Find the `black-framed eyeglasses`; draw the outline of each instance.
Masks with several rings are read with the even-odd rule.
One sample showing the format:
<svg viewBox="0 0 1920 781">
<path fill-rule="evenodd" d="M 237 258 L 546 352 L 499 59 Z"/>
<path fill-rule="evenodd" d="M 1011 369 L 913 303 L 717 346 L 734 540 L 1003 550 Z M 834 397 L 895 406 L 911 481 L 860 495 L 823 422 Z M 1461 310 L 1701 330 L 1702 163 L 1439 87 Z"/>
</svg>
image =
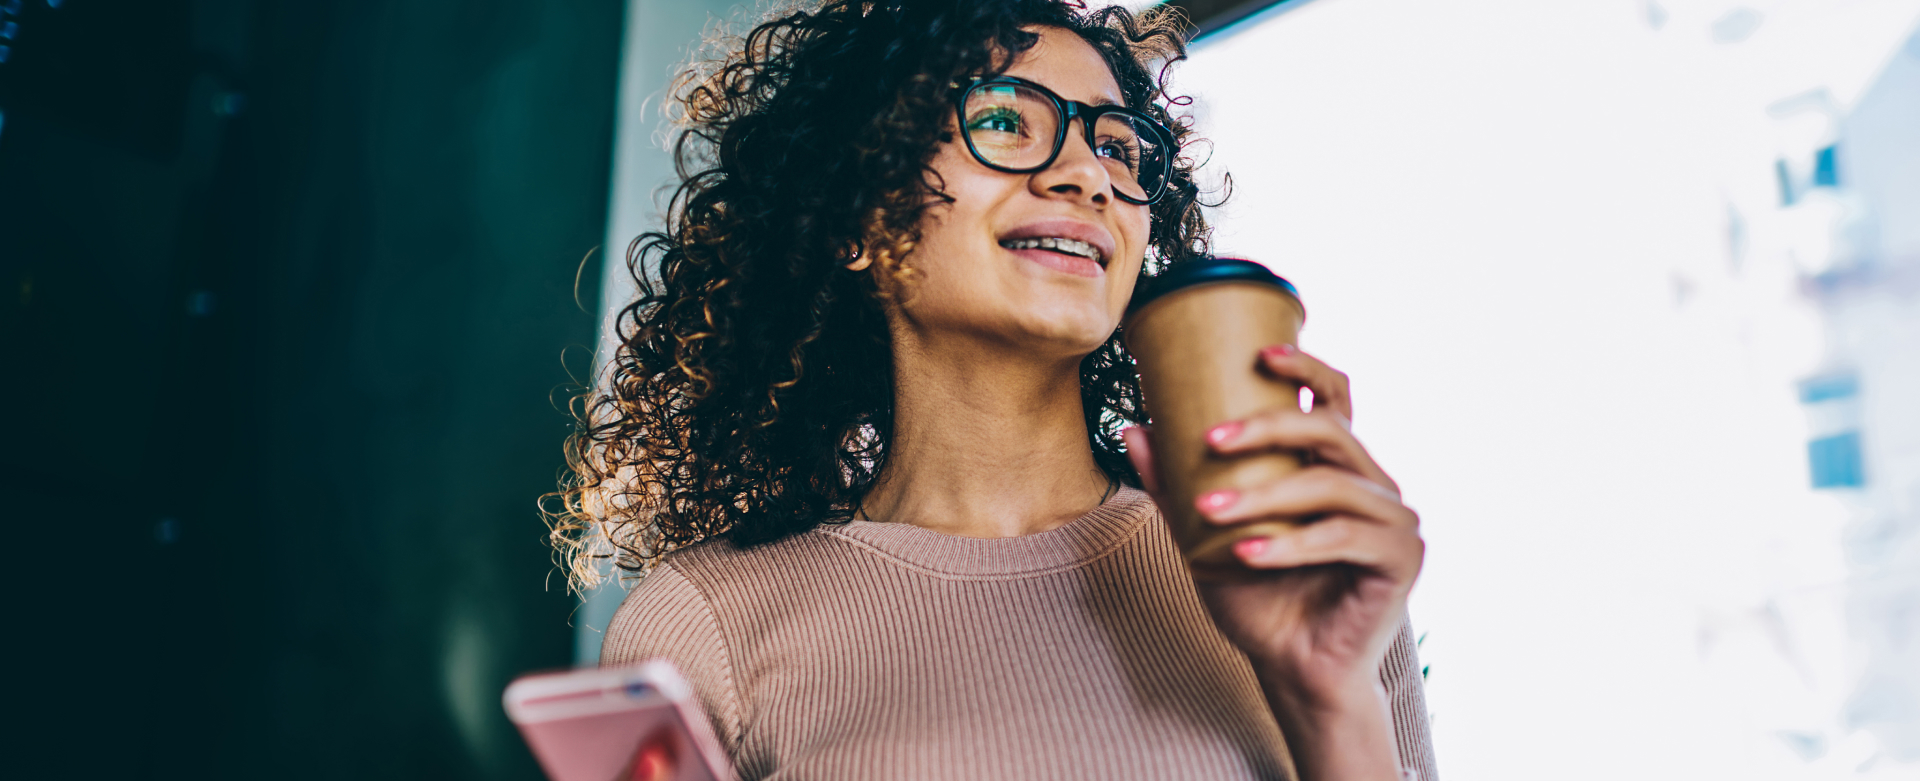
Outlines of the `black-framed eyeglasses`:
<svg viewBox="0 0 1920 781">
<path fill-rule="evenodd" d="M 1118 105 L 1096 106 L 1064 99 L 1037 83 L 1014 77 L 977 78 L 954 87 L 954 101 L 969 152 L 986 167 L 1009 173 L 1031 173 L 1047 169 L 1062 152 L 1072 119 L 1080 118 L 1088 146 L 1107 169 L 1117 197 L 1132 204 L 1152 204 L 1168 191 L 1176 146 L 1172 131 L 1141 112 Z"/>
</svg>

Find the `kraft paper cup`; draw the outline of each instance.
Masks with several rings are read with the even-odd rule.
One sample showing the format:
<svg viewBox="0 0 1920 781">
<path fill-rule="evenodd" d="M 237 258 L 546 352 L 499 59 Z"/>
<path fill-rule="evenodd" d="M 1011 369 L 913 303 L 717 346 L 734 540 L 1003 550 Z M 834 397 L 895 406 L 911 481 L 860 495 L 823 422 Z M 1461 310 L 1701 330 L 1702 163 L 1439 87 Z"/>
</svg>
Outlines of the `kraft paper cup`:
<svg viewBox="0 0 1920 781">
<path fill-rule="evenodd" d="M 1258 263 L 1230 258 L 1201 258 L 1181 264 L 1141 283 L 1122 327 L 1126 346 L 1136 359 L 1145 404 L 1152 421 L 1150 440 L 1155 465 L 1169 506 L 1163 508 L 1177 542 L 1198 577 L 1229 577 L 1246 572 L 1232 552 L 1233 544 L 1246 538 L 1269 536 L 1290 527 L 1282 521 L 1219 527 L 1204 520 L 1193 504 L 1197 496 L 1219 489 L 1246 490 L 1300 470 L 1302 459 L 1294 453 L 1268 452 L 1232 457 L 1216 456 L 1206 444 L 1205 434 L 1211 427 L 1283 405 L 1299 408 L 1299 385 L 1267 376 L 1258 367 L 1258 350 L 1274 344 L 1296 344 L 1305 311 L 1293 286 Z"/>
</svg>

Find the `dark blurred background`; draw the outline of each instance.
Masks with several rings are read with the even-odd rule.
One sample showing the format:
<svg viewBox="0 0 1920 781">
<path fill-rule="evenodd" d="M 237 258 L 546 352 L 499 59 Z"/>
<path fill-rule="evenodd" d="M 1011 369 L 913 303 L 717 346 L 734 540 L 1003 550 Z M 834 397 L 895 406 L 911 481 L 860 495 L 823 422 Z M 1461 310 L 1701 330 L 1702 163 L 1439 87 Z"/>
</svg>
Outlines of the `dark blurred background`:
<svg viewBox="0 0 1920 781">
<path fill-rule="evenodd" d="M 343 0 L 323 3 L 238 0 L 0 0 L 0 233 L 6 414 L 0 416 L 0 508 L 6 520 L 12 707 L 33 714 L 0 775 L 150 778 L 538 778 L 538 771 L 501 713 L 498 693 L 513 674 L 573 660 L 572 599 L 553 573 L 534 499 L 553 486 L 568 420 L 555 406 L 573 372 L 588 376 L 600 267 L 575 275 L 605 231 L 623 8 L 622 0 Z"/>
</svg>

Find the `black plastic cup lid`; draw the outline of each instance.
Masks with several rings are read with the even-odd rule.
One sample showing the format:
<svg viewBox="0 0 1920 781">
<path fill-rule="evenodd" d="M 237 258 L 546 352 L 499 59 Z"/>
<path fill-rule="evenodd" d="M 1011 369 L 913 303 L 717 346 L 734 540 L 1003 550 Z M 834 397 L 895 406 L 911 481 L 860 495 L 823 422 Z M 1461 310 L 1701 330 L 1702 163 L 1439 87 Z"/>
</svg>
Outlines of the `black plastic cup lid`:
<svg viewBox="0 0 1920 781">
<path fill-rule="evenodd" d="M 1221 257 L 1206 257 L 1175 264 L 1160 274 L 1143 280 L 1138 285 L 1127 310 L 1129 316 L 1160 297 L 1192 286 L 1224 282 L 1242 282 L 1269 285 L 1280 289 L 1297 300 L 1301 298 L 1294 285 L 1259 263 L 1241 259 Z"/>
</svg>

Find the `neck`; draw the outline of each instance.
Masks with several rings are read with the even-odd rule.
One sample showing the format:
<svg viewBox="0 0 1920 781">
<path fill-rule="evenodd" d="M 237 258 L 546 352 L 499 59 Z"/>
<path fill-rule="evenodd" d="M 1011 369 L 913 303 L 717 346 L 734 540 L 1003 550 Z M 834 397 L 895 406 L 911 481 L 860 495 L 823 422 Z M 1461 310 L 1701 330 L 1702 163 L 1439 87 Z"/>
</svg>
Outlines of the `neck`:
<svg viewBox="0 0 1920 781">
<path fill-rule="evenodd" d="M 957 536 L 993 538 L 1033 534 L 1061 526 L 1096 508 L 1106 497 L 1110 481 L 1093 461 L 1084 420 L 1076 359 L 1035 360 L 1016 349 L 957 345 L 941 349 L 918 339 L 894 339 L 895 406 L 886 466 L 861 505 L 873 520 L 910 523 Z"/>
</svg>

